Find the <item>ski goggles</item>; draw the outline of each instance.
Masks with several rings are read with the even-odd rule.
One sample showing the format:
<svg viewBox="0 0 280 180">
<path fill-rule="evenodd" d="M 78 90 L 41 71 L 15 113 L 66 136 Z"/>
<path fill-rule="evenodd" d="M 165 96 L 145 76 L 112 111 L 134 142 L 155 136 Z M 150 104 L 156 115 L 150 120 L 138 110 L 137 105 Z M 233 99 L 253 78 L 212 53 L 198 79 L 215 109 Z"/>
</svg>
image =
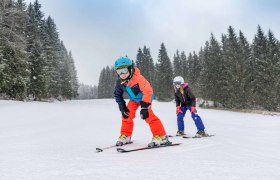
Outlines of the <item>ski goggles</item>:
<svg viewBox="0 0 280 180">
<path fill-rule="evenodd" d="M 181 82 L 173 82 L 173 85 L 176 86 L 177 85 L 181 85 Z"/>
<path fill-rule="evenodd" d="M 128 73 L 128 71 L 129 71 L 127 67 L 124 68 L 116 69 L 117 74 L 119 75 Z"/>
</svg>

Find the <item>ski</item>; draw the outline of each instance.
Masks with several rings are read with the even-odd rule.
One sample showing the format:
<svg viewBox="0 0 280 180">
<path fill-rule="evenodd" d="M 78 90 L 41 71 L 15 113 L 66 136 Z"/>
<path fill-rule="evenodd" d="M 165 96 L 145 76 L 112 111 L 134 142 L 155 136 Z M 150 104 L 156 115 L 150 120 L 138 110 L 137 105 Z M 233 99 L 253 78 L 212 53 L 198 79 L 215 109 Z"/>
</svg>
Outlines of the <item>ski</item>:
<svg viewBox="0 0 280 180">
<path fill-rule="evenodd" d="M 105 150 L 110 149 L 115 147 L 119 147 L 121 146 L 112 145 L 110 146 L 100 148 L 96 148 L 96 151 L 97 153 L 102 152 Z M 123 145 L 123 146 L 128 145 L 133 143 L 135 141 L 132 141 L 128 143 Z"/>
<path fill-rule="evenodd" d="M 212 134 L 210 135 L 201 137 L 197 137 L 195 136 L 191 137 L 186 135 L 181 136 L 173 135 L 168 135 L 168 137 L 172 138 L 176 137 L 189 138 L 202 138 L 216 136 Z"/>
<path fill-rule="evenodd" d="M 189 138 L 193 138 L 189 136 L 187 136 L 186 134 L 182 136 L 172 135 L 168 135 L 168 137 L 172 138 L 176 137 Z"/>
<path fill-rule="evenodd" d="M 199 137 L 194 136 L 191 138 L 203 138 L 212 137 L 216 135 L 211 135 L 213 134 L 205 136 Z"/>
<path fill-rule="evenodd" d="M 177 135 L 166 135 L 169 137 L 180 137 Z"/>
<path fill-rule="evenodd" d="M 127 150 L 122 148 L 117 148 L 117 151 L 121 153 L 125 153 L 137 151 L 152 149 L 160 148 L 165 147 L 173 146 L 177 146 L 183 143 L 175 143 L 173 144 L 166 145 L 162 145 L 151 147 L 144 147 L 140 148 L 132 149 Z"/>
</svg>

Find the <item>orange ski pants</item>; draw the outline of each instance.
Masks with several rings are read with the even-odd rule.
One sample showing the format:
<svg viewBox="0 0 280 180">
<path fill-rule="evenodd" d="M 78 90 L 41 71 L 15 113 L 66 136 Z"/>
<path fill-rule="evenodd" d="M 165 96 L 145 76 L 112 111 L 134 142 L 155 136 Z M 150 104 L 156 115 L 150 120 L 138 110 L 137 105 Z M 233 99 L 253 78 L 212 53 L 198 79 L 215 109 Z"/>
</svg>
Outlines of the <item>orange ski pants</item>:
<svg viewBox="0 0 280 180">
<path fill-rule="evenodd" d="M 127 107 L 130 111 L 129 113 L 129 117 L 125 119 L 125 118 L 122 117 L 122 123 L 121 130 L 121 134 L 123 134 L 127 136 L 131 136 L 133 131 L 134 123 L 133 118 L 134 120 L 135 116 L 137 110 L 140 105 L 141 104 L 134 101 L 129 101 Z M 146 119 L 145 120 L 147 124 L 149 124 L 153 136 L 157 135 L 162 136 L 166 135 L 166 133 L 161 121 L 153 112 L 151 108 L 151 106 L 148 111 L 149 115 L 150 116 Z"/>
</svg>

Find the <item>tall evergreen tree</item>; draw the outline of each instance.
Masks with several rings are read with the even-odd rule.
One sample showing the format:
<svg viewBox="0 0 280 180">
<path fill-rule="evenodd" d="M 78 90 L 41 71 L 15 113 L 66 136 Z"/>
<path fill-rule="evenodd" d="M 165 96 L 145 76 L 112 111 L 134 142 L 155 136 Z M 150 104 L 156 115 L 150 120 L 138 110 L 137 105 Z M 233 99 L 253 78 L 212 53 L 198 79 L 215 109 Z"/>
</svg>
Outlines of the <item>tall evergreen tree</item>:
<svg viewBox="0 0 280 180">
<path fill-rule="evenodd" d="M 62 40 L 60 43 L 60 51 L 61 55 L 60 64 L 60 80 L 58 84 L 58 88 L 60 92 L 59 94 L 61 97 L 59 98 L 66 99 L 72 95 L 71 85 L 71 81 L 69 69 L 68 58 L 68 53 L 64 44 Z"/>
<path fill-rule="evenodd" d="M 186 56 L 184 51 L 182 52 L 181 52 L 180 56 L 181 64 L 182 68 L 181 66 L 181 73 L 180 77 L 181 76 L 186 80 L 187 80 L 189 72 L 188 65 L 187 57 Z"/>
<path fill-rule="evenodd" d="M 106 68 L 106 76 L 105 80 L 106 88 L 106 98 L 113 98 L 114 96 L 113 97 L 114 92 L 114 88 L 112 88 L 112 84 L 114 84 L 114 80 L 113 76 L 114 77 L 112 69 L 108 66 Z"/>
<path fill-rule="evenodd" d="M 270 76 L 269 74 L 271 61 L 268 58 L 268 40 L 260 26 L 258 26 L 257 34 L 255 36 L 253 40 L 252 49 L 252 56 L 251 60 L 252 70 L 251 69 L 252 77 L 252 81 L 250 82 L 251 92 L 253 95 L 254 99 L 252 99 L 254 105 L 263 107 L 268 108 L 267 106 L 269 102 L 267 97 L 268 97 L 270 93 L 270 89 L 264 87 L 269 81 L 270 83 Z"/>
<path fill-rule="evenodd" d="M 26 49 L 26 43 L 25 39 L 24 34 L 27 18 L 25 11 L 25 4 L 21 1 L 16 2 L 12 1 L 5 0 L 0 2 L 0 32 L 0 39 L 1 43 L 0 48 L 1 55 L 0 56 L 0 75 L 1 79 L 0 86 L 0 93 L 4 93 L 9 97 L 14 99 L 23 100 L 27 96 L 26 92 L 29 74 L 28 67 Z"/>
<path fill-rule="evenodd" d="M 98 90 L 98 98 L 101 99 L 106 98 L 106 93 L 105 95 L 106 91 L 106 81 L 105 83 L 106 75 L 106 70 L 104 67 L 101 72 L 99 77 Z"/>
<path fill-rule="evenodd" d="M 276 85 L 276 101 L 278 102 L 277 105 L 277 110 L 279 113 L 280 109 L 280 102 L 279 104 L 280 100 L 280 78 L 278 78 Z M 278 56 L 277 58 L 278 60 L 276 64 L 278 64 L 275 66 L 277 66 L 275 70 L 277 76 L 277 73 L 279 76 L 280 72 L 280 61 L 279 63 L 280 59 L 280 55 L 276 55 Z M 278 48 L 280 51 L 280 43 L 278 43 Z"/>
<path fill-rule="evenodd" d="M 179 51 L 177 50 L 175 55 L 174 53 L 173 62 L 174 76 L 183 76 L 183 72 L 182 74 L 183 71 L 182 62 Z"/>
<path fill-rule="evenodd" d="M 140 47 L 137 54 L 136 62 L 136 66 L 140 69 L 142 75 L 152 84 L 154 83 L 154 75 L 155 73 L 153 60 L 151 56 L 149 48 L 148 49 L 145 45 L 143 49 L 143 51 Z"/>
<path fill-rule="evenodd" d="M 199 68 L 198 73 L 199 71 L 198 78 L 196 88 L 196 90 L 195 91 L 198 97 L 202 97 L 202 85 L 201 81 L 202 81 L 203 60 L 204 52 L 202 46 L 198 54 L 198 63 L 199 61 L 198 70 Z"/>
<path fill-rule="evenodd" d="M 140 70 L 140 71 L 144 70 L 144 55 L 141 48 L 139 48 L 138 51 L 136 58 L 136 65 Z"/>
<path fill-rule="evenodd" d="M 194 78 L 194 63 L 193 56 L 190 52 L 187 60 L 188 65 L 187 63 L 188 67 L 187 65 L 188 72 L 187 77 L 185 80 L 189 82 L 191 84 L 195 83 L 193 82 Z"/>
<path fill-rule="evenodd" d="M 56 26 L 52 18 L 48 17 L 45 24 L 44 28 L 45 34 L 46 32 L 46 38 L 42 41 L 44 41 L 44 48 L 43 50 L 46 55 L 46 56 L 47 76 L 48 93 L 49 97 L 52 97 L 57 98 L 60 94 L 60 83 L 59 85 L 60 79 L 60 62 L 62 58 L 61 54 L 63 54 L 61 51 L 59 35 L 58 34 Z"/>
<path fill-rule="evenodd" d="M 158 90 L 159 90 L 156 94 L 159 100 L 163 101 L 170 100 L 173 98 L 173 89 L 172 85 L 173 75 L 172 65 L 167 53 L 166 49 L 164 44 L 162 42 L 158 57 L 157 81 Z"/>
<path fill-rule="evenodd" d="M 241 59 L 241 60 L 244 64 L 244 66 L 242 70 L 241 71 L 241 75 L 240 86 L 244 88 L 243 89 L 240 93 L 240 96 L 243 97 L 243 100 L 239 100 L 241 101 L 240 103 L 244 108 L 248 107 L 250 99 L 252 99 L 250 96 L 252 95 L 248 92 L 250 92 L 250 88 L 247 83 L 251 81 L 251 75 L 250 70 L 251 66 L 250 64 L 251 52 L 250 45 L 246 38 L 242 32 L 243 31 L 239 31 L 239 35 L 238 42 L 241 49 L 241 55 L 240 53 Z"/>
<path fill-rule="evenodd" d="M 226 76 L 225 72 L 221 71 L 223 70 L 222 56 L 221 47 L 219 43 L 216 39 L 213 34 L 211 34 L 210 43 L 206 41 L 206 45 L 204 49 L 203 60 L 203 65 L 201 78 L 202 92 L 203 95 L 205 99 L 211 100 L 215 102 L 223 102 L 225 98 L 224 99 L 225 94 L 222 93 L 225 92 L 227 86 L 226 82 L 227 81 L 222 78 Z"/>
<path fill-rule="evenodd" d="M 154 81 L 155 71 L 154 63 L 152 57 L 150 53 L 150 49 L 145 46 L 144 45 L 143 51 L 144 59 L 145 69 L 141 71 L 142 75 L 144 75 L 145 78 L 149 81 L 152 86 L 153 86 L 155 79 Z"/>
<path fill-rule="evenodd" d="M 159 69 L 159 64 L 157 61 L 155 64 L 155 80 L 154 84 L 153 89 L 155 96 L 156 99 L 158 99 L 158 92 L 162 91 L 161 90 L 160 88 L 159 90 L 159 83 L 158 78 L 159 80 L 159 73 L 160 75 L 159 71 L 160 67 Z"/>
<path fill-rule="evenodd" d="M 268 35 L 268 53 L 269 67 L 268 75 L 270 78 L 267 83 L 266 86 L 266 87 L 270 89 L 270 92 L 268 97 L 268 102 L 269 102 L 266 107 L 269 111 L 270 110 L 276 111 L 278 107 L 279 109 L 280 103 L 279 104 L 280 90 L 280 53 L 279 42 L 275 37 L 271 30 L 269 30 Z"/>
<path fill-rule="evenodd" d="M 227 108 L 232 108 L 232 104 L 231 100 L 232 92 L 233 89 L 231 85 L 232 79 L 233 79 L 232 74 L 232 66 L 231 59 L 227 57 L 228 53 L 226 53 L 230 50 L 229 45 L 230 44 L 229 41 L 230 41 L 227 35 L 223 34 L 222 35 L 221 52 L 219 61 L 216 61 L 216 63 L 220 63 L 219 64 L 217 68 L 218 72 L 217 73 L 221 75 L 219 76 L 217 76 L 217 83 L 216 88 L 220 87 L 220 92 L 218 92 L 215 93 L 216 99 L 216 101 L 222 104 L 222 106 L 226 107 Z M 221 94 L 219 95 L 218 93 L 219 93 Z"/>
<path fill-rule="evenodd" d="M 233 107 L 239 108 L 243 107 L 244 103 L 243 101 L 244 99 L 244 89 L 242 79 L 244 78 L 243 75 L 244 64 L 243 60 L 241 56 L 241 48 L 238 42 L 238 40 L 234 30 L 233 27 L 229 26 L 228 30 L 228 34 L 223 43 L 223 56 L 225 67 L 228 71 L 227 82 L 228 83 L 227 87 L 226 98 L 224 102 L 223 103 L 226 107 L 231 108 L 235 108 Z"/>
<path fill-rule="evenodd" d="M 193 53 L 193 80 L 192 80 L 193 82 L 191 86 L 192 86 L 192 90 L 196 93 L 194 94 L 199 94 L 196 92 L 200 91 L 198 89 L 199 84 L 198 86 L 199 83 L 198 82 L 200 77 L 201 65 L 201 61 L 200 63 L 199 58 L 195 51 Z"/>
<path fill-rule="evenodd" d="M 79 85 L 77 76 L 77 72 L 75 66 L 74 61 L 71 50 L 68 55 L 68 58 L 69 68 L 71 80 L 70 80 L 72 92 L 72 94 L 71 98 L 76 98 L 78 95 L 78 91 Z"/>
<path fill-rule="evenodd" d="M 29 4 L 28 10 L 29 20 L 27 26 L 27 35 L 28 45 L 27 49 L 29 53 L 29 60 L 31 71 L 30 82 L 29 93 L 33 95 L 36 101 L 37 100 L 41 100 L 42 98 L 46 98 L 48 97 L 47 86 L 47 82 L 46 78 L 48 77 L 47 71 L 48 71 L 46 60 L 46 56 L 43 51 L 43 44 L 42 39 L 45 35 L 44 28 L 44 23 L 43 14 L 41 11 L 41 4 L 37 1 L 39 0 L 35 0 L 34 5 Z"/>
<path fill-rule="evenodd" d="M 201 46 L 201 51 L 200 58 L 202 63 L 202 67 L 199 81 L 199 85 L 201 94 L 200 94 L 202 98 L 206 100 L 210 100 L 211 98 L 209 91 L 207 91 L 207 87 L 208 89 L 210 84 L 207 84 L 207 80 L 210 80 L 205 78 L 208 78 L 209 73 L 207 65 L 209 60 L 208 61 L 209 47 L 209 41 L 206 41 L 205 46 L 202 48 Z"/>
</svg>

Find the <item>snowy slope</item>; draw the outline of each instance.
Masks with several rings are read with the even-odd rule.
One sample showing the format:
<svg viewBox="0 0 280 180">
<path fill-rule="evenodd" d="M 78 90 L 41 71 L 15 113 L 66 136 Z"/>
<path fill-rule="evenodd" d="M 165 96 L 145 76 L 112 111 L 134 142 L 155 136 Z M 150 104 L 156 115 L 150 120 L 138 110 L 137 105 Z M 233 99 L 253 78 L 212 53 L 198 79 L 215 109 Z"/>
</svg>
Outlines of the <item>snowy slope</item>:
<svg viewBox="0 0 280 180">
<path fill-rule="evenodd" d="M 49 103 L 37 102 L 26 102 L 0 101 L 0 180 L 7 180 L 73 180 L 117 180 L 121 179 L 138 180 L 146 179 L 165 180 L 184 180 L 188 179 L 227 180 L 239 179 L 252 180 L 261 179 L 274 180 L 280 180 L 280 117 L 265 115 L 214 110 L 198 109 L 207 129 L 208 133 L 217 135 L 215 137 L 200 139 L 182 139 L 177 137 L 172 139 L 173 142 L 184 142 L 181 146 L 121 154 L 112 149 L 101 153 L 96 153 L 94 148 L 114 144 L 119 135 L 120 123 L 120 114 L 114 100 L 93 100 L 91 101 L 73 101 Z M 154 111 L 162 120 L 167 132 L 173 135 L 176 131 L 175 103 L 166 103 L 154 102 Z M 139 112 L 137 112 L 133 137 L 135 143 L 126 147 L 127 148 L 147 146 L 151 139 L 151 135 L 148 125 L 139 118 Z M 194 135 L 196 131 L 194 124 L 188 114 L 185 121 L 188 135 Z"/>
</svg>

